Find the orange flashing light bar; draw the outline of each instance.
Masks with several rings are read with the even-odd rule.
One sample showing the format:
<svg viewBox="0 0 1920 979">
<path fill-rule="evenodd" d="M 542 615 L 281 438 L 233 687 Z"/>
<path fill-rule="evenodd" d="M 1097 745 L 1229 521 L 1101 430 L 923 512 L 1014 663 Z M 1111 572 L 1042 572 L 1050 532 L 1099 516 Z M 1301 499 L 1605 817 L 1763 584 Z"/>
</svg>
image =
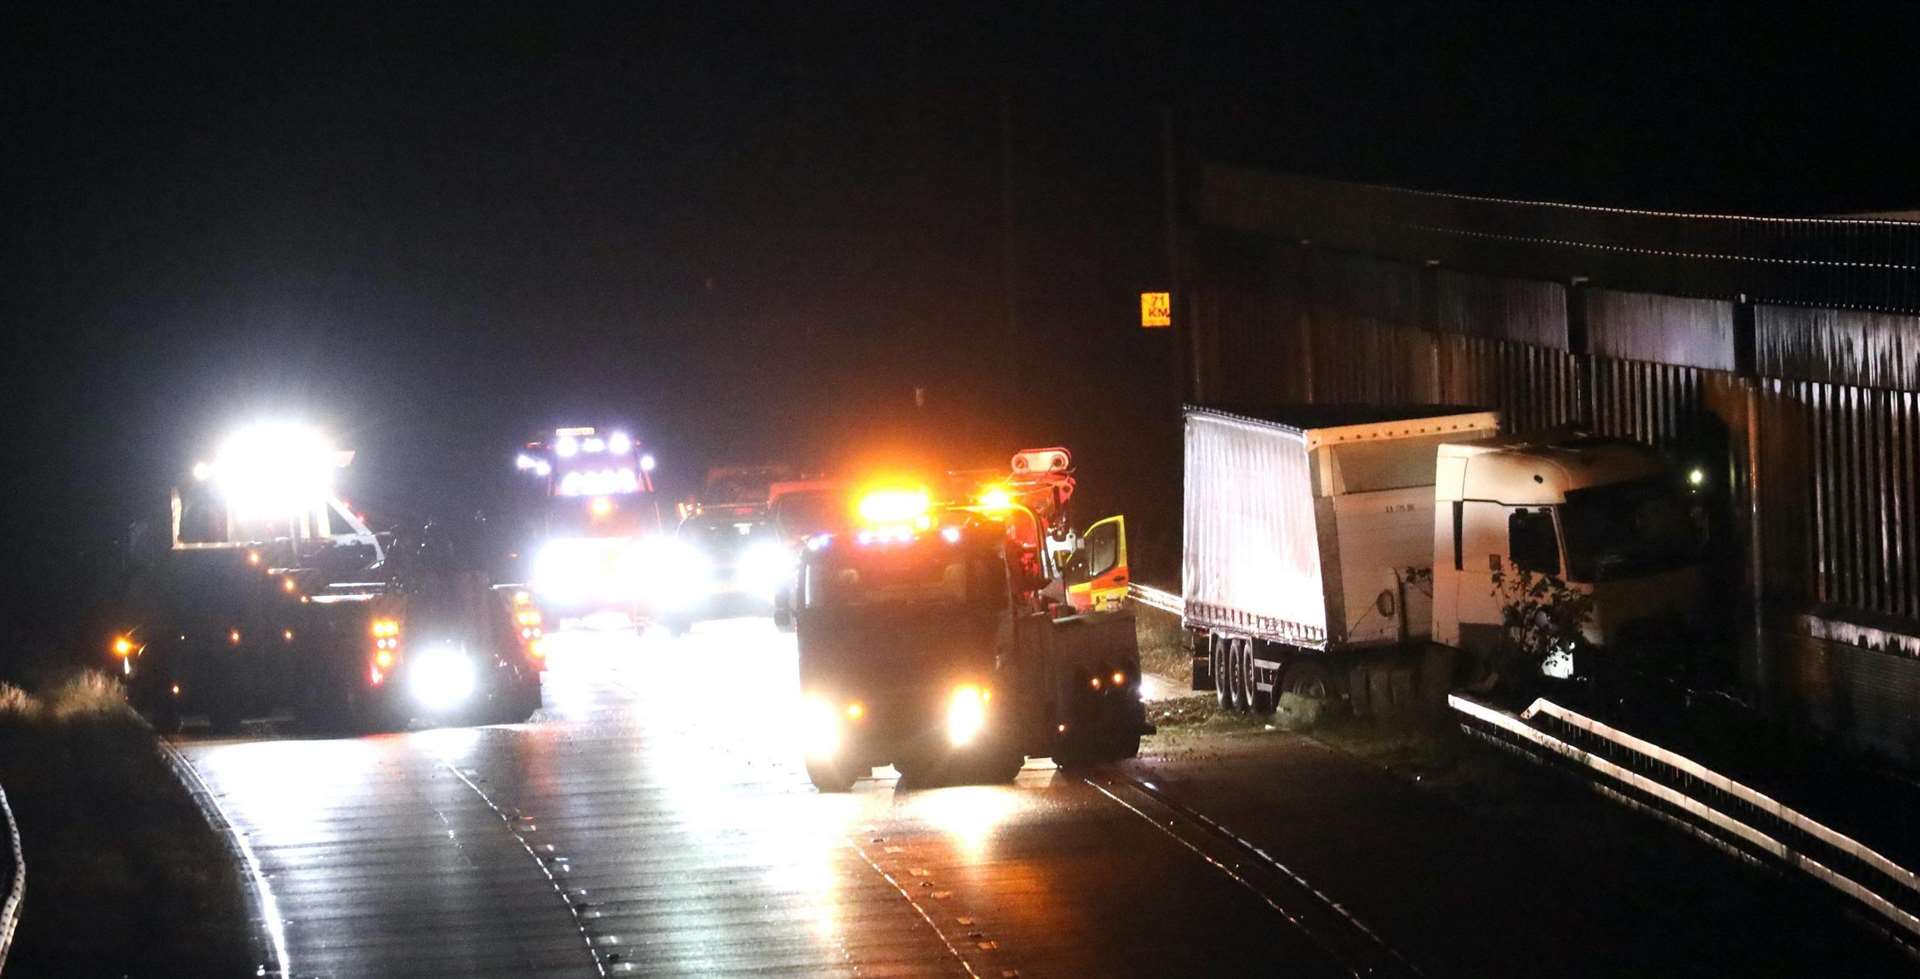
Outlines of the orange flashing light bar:
<svg viewBox="0 0 1920 979">
<path fill-rule="evenodd" d="M 856 510 L 863 523 L 871 526 L 884 525 L 917 524 L 927 521 L 931 502 L 928 492 L 923 489 L 882 489 L 870 491 L 859 498 Z"/>
</svg>

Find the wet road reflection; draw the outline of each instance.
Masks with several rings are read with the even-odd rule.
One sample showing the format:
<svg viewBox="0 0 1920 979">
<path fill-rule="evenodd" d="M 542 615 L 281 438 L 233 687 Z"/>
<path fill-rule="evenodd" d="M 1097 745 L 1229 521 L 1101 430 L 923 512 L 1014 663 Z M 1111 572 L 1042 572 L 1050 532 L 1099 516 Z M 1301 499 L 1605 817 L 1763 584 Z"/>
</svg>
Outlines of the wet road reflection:
<svg viewBox="0 0 1920 979">
<path fill-rule="evenodd" d="M 1272 912 L 1152 828 L 1045 762 L 1030 763 L 1012 786 L 904 787 L 885 770 L 840 797 L 814 793 L 793 744 L 794 640 L 758 620 L 710 623 L 683 637 L 588 631 L 555 637 L 542 714 L 526 725 L 414 732 L 361 739 L 195 743 L 186 751 L 250 840 L 281 906 L 295 974 L 345 976 L 809 973 L 835 975 L 1155 975 L 1235 968 L 1320 974 L 1326 963 Z"/>
</svg>

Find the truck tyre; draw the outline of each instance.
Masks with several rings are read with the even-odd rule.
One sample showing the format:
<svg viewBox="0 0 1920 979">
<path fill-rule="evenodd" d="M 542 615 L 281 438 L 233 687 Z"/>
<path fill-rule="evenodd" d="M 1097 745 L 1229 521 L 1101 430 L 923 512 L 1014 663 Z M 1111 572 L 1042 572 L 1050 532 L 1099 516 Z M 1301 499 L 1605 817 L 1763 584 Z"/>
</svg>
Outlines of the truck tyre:
<svg viewBox="0 0 1920 979">
<path fill-rule="evenodd" d="M 1341 698 L 1338 685 L 1322 663 L 1300 657 L 1286 668 L 1283 689 L 1294 696 L 1318 705 L 1315 713 L 1322 717 L 1331 717 L 1344 712 L 1350 708 L 1350 703 Z"/>
<path fill-rule="evenodd" d="M 1257 714 L 1266 715 L 1273 713 L 1276 707 L 1278 695 L 1277 685 L 1278 677 L 1274 677 L 1276 689 L 1261 691 L 1259 687 L 1260 671 L 1255 662 L 1250 641 L 1243 660 L 1244 670 L 1244 684 L 1252 711 Z"/>
<path fill-rule="evenodd" d="M 835 761 L 822 762 L 809 759 L 805 764 L 807 776 L 818 792 L 825 793 L 844 793 L 850 791 L 857 778 L 848 766 Z"/>
<path fill-rule="evenodd" d="M 980 784 L 1004 784 L 1012 782 L 1025 765 L 1025 754 L 1005 745 L 995 745 L 984 748 L 966 762 L 962 782 Z"/>
<path fill-rule="evenodd" d="M 1224 710 L 1231 710 L 1233 706 L 1232 702 L 1228 651 L 1231 647 L 1229 642 L 1216 636 L 1208 635 L 1210 672 L 1212 676 L 1218 707 Z"/>
<path fill-rule="evenodd" d="M 1231 642 L 1228 658 L 1229 692 L 1230 708 L 1235 711 L 1245 711 L 1250 707 L 1249 692 L 1246 682 L 1250 669 L 1250 640 L 1238 639 Z"/>
<path fill-rule="evenodd" d="M 1285 676 L 1285 691 L 1305 699 L 1325 701 L 1332 699 L 1332 684 L 1326 672 L 1319 663 L 1302 658 L 1288 667 Z"/>
</svg>

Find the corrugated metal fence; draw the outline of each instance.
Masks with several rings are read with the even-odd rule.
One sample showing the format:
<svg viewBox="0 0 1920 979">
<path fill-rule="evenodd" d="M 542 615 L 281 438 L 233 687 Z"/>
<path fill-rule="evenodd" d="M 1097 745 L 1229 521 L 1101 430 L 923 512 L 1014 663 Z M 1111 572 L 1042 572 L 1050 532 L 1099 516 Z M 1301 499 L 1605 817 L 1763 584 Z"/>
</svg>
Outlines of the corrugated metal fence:
<svg viewBox="0 0 1920 979">
<path fill-rule="evenodd" d="M 1207 231 L 1186 304 L 1198 398 L 1240 402 L 1415 402 L 1497 407 L 1514 431 L 1574 423 L 1710 459 L 1727 492 L 1727 531 L 1769 625 L 1743 671 L 1759 689 L 1847 739 L 1920 764 L 1920 534 L 1920 223 L 1669 214 L 1461 197 L 1208 167 L 1199 206 Z"/>
<path fill-rule="evenodd" d="M 1758 489 L 1758 534 L 1738 520 L 1742 540 L 1759 539 L 1758 577 L 1773 604 L 1795 610 L 1815 605 L 1912 620 L 1920 624 L 1920 394 L 1847 384 L 1745 376 L 1725 370 L 1582 354 L 1512 340 L 1465 335 L 1358 315 L 1277 293 L 1212 290 L 1199 304 L 1202 399 L 1247 403 L 1280 402 L 1442 403 L 1486 406 L 1501 410 L 1511 431 L 1581 423 L 1593 431 L 1691 451 L 1696 458 L 1721 460 L 1716 476 L 1733 489 L 1732 508 L 1740 517 L 1755 511 L 1749 488 Z"/>
</svg>

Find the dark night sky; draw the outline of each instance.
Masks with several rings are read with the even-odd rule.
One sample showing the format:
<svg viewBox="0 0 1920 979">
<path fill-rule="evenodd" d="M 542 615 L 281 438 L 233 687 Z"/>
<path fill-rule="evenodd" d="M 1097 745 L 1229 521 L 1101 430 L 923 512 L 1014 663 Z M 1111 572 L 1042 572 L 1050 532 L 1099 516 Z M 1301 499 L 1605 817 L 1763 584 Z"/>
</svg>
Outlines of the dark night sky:
<svg viewBox="0 0 1920 979">
<path fill-rule="evenodd" d="M 729 5 L 350 6 L 198 5 L 190 10 L 19 3 L 0 10 L 0 313 L 7 335 L 7 421 L 16 486 L 6 537 L 24 555 L 12 573 L 51 580 L 69 539 L 108 540 L 233 418 L 268 410 L 304 412 L 362 450 L 354 478 L 400 505 L 473 498 L 503 469 L 511 441 L 555 421 L 629 420 L 685 475 L 727 459 L 826 456 L 927 434 L 907 422 L 912 387 L 930 387 L 936 408 L 970 417 L 955 454 L 1015 439 L 1068 440 L 1093 470 L 1131 479 L 1120 432 L 1167 404 L 1160 340 L 1131 328 L 1136 293 L 1162 277 L 1155 102 L 1178 105 L 1191 152 L 1341 176 L 1474 191 L 1662 207 L 1796 212 L 1913 207 L 1914 97 L 1903 48 L 1915 24 L 1825 5 L 1757 22 L 1757 7 L 1372 4 L 1183 9 L 1097 4 L 1053 6 Z M 1010 92 L 1021 346 L 1002 342 L 1000 117 L 1002 88 Z"/>
</svg>

